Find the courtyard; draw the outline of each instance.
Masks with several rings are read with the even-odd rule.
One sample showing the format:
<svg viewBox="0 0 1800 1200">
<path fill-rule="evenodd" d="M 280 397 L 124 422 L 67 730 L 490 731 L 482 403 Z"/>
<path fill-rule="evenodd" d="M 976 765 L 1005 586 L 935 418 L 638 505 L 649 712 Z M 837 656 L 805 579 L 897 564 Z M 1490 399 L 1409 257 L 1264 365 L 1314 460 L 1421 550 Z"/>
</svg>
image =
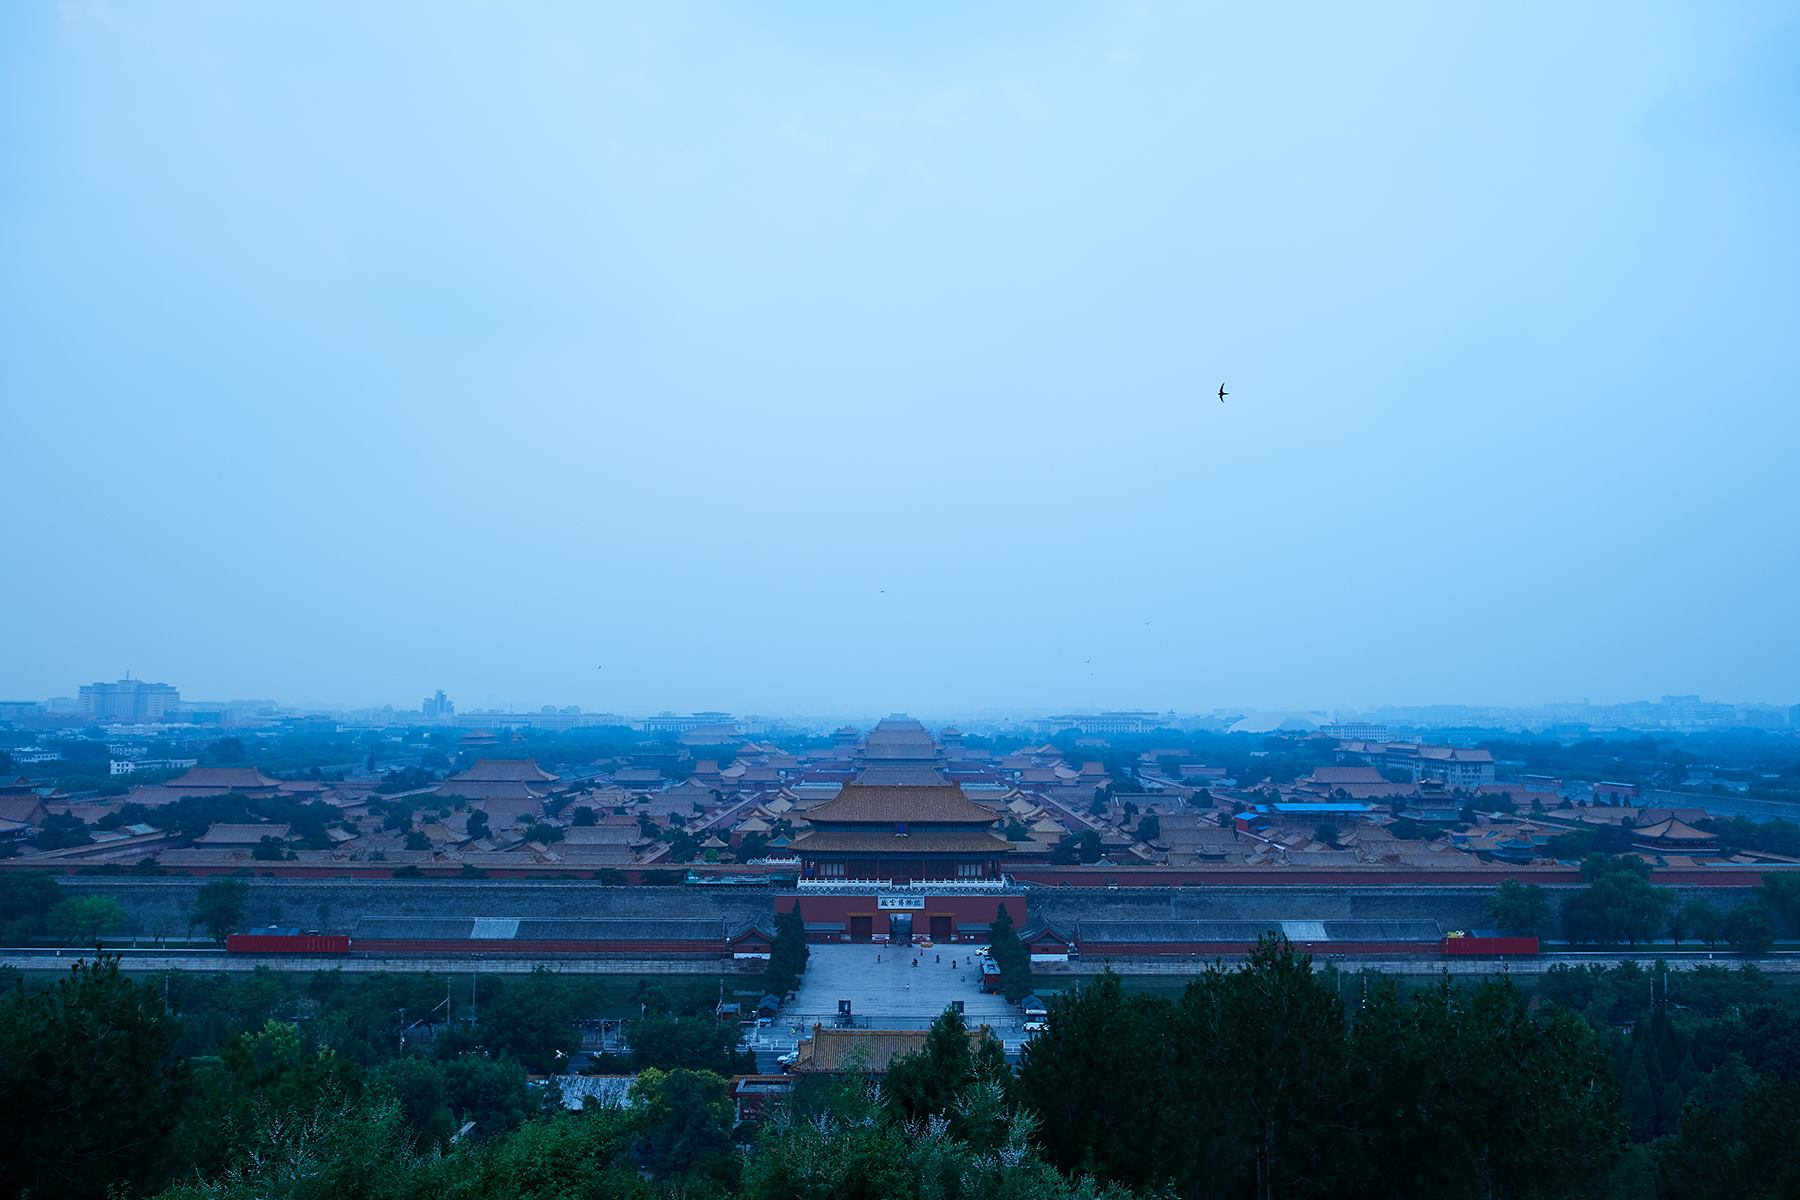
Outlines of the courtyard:
<svg viewBox="0 0 1800 1200">
<path fill-rule="evenodd" d="M 926 948 L 875 944 L 822 944 L 809 946 L 810 955 L 797 997 L 784 1008 L 776 1023 L 786 1031 L 797 1025 L 806 1030 L 815 1022 L 831 1024 L 838 1020 L 839 1000 L 850 1000 L 856 1025 L 894 1029 L 925 1028 L 956 999 L 965 1002 L 965 1019 L 971 1027 L 986 1023 L 1000 1036 L 1017 1039 L 1022 1017 L 1018 1009 L 998 995 L 983 994 L 973 946 L 959 945 Z"/>
</svg>

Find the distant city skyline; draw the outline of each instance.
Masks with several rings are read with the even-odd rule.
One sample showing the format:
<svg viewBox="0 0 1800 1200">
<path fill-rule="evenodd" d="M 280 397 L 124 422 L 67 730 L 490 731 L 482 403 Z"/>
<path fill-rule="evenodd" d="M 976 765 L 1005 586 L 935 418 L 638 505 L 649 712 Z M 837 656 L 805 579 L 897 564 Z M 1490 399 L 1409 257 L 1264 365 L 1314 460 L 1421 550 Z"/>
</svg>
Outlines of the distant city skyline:
<svg viewBox="0 0 1800 1200">
<path fill-rule="evenodd" d="M 1034 721 L 1064 713 L 1090 716 L 1139 714 L 1147 718 L 1168 714 L 1187 719 L 1230 716 L 1310 718 L 1320 724 L 1373 719 L 1427 722 L 1459 714 L 1538 718 L 1575 723 L 1661 719 L 1664 723 L 1706 727 L 1754 716 L 1744 727 L 1780 728 L 1799 721 L 1800 704 L 1666 692 L 1658 696 L 1596 703 L 1589 698 L 1520 705 L 1500 705 L 1453 701 L 1371 705 L 1051 706 L 1012 705 L 961 709 L 932 704 L 907 713 L 941 720 Z M 613 715 L 632 722 L 664 716 L 715 714 L 740 719 L 817 721 L 853 718 L 870 721 L 907 709 L 862 706 L 804 711 L 782 711 L 754 705 L 738 709 L 679 705 L 645 708 L 553 702 L 501 704 L 459 703 L 456 696 L 439 687 L 414 704 L 390 701 L 352 703 L 283 698 L 274 695 L 217 697 L 185 696 L 168 684 L 124 679 L 80 685 L 75 696 L 28 697 L 0 694 L 0 704 L 10 709 L 21 703 L 62 706 L 61 711 L 87 719 L 179 722 L 183 709 L 274 707 L 282 711 L 360 714 L 390 711 L 443 722 L 461 716 L 463 723 L 483 715 L 574 717 Z"/>
</svg>

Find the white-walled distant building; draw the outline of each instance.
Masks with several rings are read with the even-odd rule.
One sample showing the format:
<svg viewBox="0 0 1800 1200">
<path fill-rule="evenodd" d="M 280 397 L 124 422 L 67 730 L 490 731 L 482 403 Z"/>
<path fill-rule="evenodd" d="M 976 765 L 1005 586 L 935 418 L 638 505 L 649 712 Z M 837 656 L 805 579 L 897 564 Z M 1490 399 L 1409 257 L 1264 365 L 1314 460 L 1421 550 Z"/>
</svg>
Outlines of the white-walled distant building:
<svg viewBox="0 0 1800 1200">
<path fill-rule="evenodd" d="M 1031 720 L 1027 724 L 1034 732 L 1051 736 L 1072 730 L 1086 736 L 1101 736 L 1143 734 L 1174 722 L 1173 714 L 1166 715 L 1146 710 L 1107 711 L 1096 714 L 1066 714 Z"/>
<path fill-rule="evenodd" d="M 80 687 L 78 701 L 79 713 L 84 718 L 98 722 L 162 722 L 179 703 L 179 690 L 169 685 L 126 678 L 114 683 L 98 682 Z"/>
<path fill-rule="evenodd" d="M 197 766 L 198 760 L 193 758 L 131 759 L 115 759 L 110 761 L 110 774 L 114 776 L 133 774 L 141 771 L 146 772 L 188 769 Z"/>
<path fill-rule="evenodd" d="M 741 723 L 728 713 L 712 711 L 703 711 L 684 716 L 666 712 L 645 719 L 639 723 L 639 728 L 646 733 L 658 733 L 667 732 L 679 734 L 689 733 L 701 729 L 720 728 L 742 733 Z"/>
<path fill-rule="evenodd" d="M 1319 733 L 1342 740 L 1373 742 L 1386 742 L 1388 738 L 1388 727 L 1385 723 L 1364 721 L 1336 721 L 1320 726 Z"/>
</svg>

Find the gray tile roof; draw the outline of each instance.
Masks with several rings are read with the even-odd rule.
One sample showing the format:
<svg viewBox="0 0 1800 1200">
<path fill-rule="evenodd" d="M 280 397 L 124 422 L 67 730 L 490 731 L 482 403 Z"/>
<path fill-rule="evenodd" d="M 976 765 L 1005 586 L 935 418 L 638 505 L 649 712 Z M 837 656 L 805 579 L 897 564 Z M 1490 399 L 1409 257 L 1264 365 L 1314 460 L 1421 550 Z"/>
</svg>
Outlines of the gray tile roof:
<svg viewBox="0 0 1800 1200">
<path fill-rule="evenodd" d="M 605 941 L 632 942 L 685 941 L 724 944 L 727 935 L 724 921 L 714 918 L 544 919 L 363 917 L 354 925 L 353 936 L 362 940 L 491 940 L 529 942 L 556 941 Z"/>
</svg>

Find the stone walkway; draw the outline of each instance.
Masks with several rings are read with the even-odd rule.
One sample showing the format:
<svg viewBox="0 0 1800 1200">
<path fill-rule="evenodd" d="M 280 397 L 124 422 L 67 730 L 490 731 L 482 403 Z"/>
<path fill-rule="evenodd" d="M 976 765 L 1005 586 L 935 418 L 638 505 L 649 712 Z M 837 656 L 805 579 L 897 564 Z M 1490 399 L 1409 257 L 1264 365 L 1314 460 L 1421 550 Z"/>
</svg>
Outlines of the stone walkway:
<svg viewBox="0 0 1800 1200">
<path fill-rule="evenodd" d="M 1021 1012 L 998 995 L 983 994 L 972 949 L 965 945 L 930 949 L 870 944 L 811 945 L 809 961 L 797 998 L 785 1007 L 777 1023 L 790 1026 L 797 1023 L 810 1030 L 812 1022 L 836 1023 L 839 999 L 851 1000 L 856 1024 L 879 1028 L 924 1028 L 956 999 L 965 1002 L 965 1020 L 972 1026 L 986 1023 L 998 1030 L 1012 1031 L 1021 1021 Z"/>
</svg>

